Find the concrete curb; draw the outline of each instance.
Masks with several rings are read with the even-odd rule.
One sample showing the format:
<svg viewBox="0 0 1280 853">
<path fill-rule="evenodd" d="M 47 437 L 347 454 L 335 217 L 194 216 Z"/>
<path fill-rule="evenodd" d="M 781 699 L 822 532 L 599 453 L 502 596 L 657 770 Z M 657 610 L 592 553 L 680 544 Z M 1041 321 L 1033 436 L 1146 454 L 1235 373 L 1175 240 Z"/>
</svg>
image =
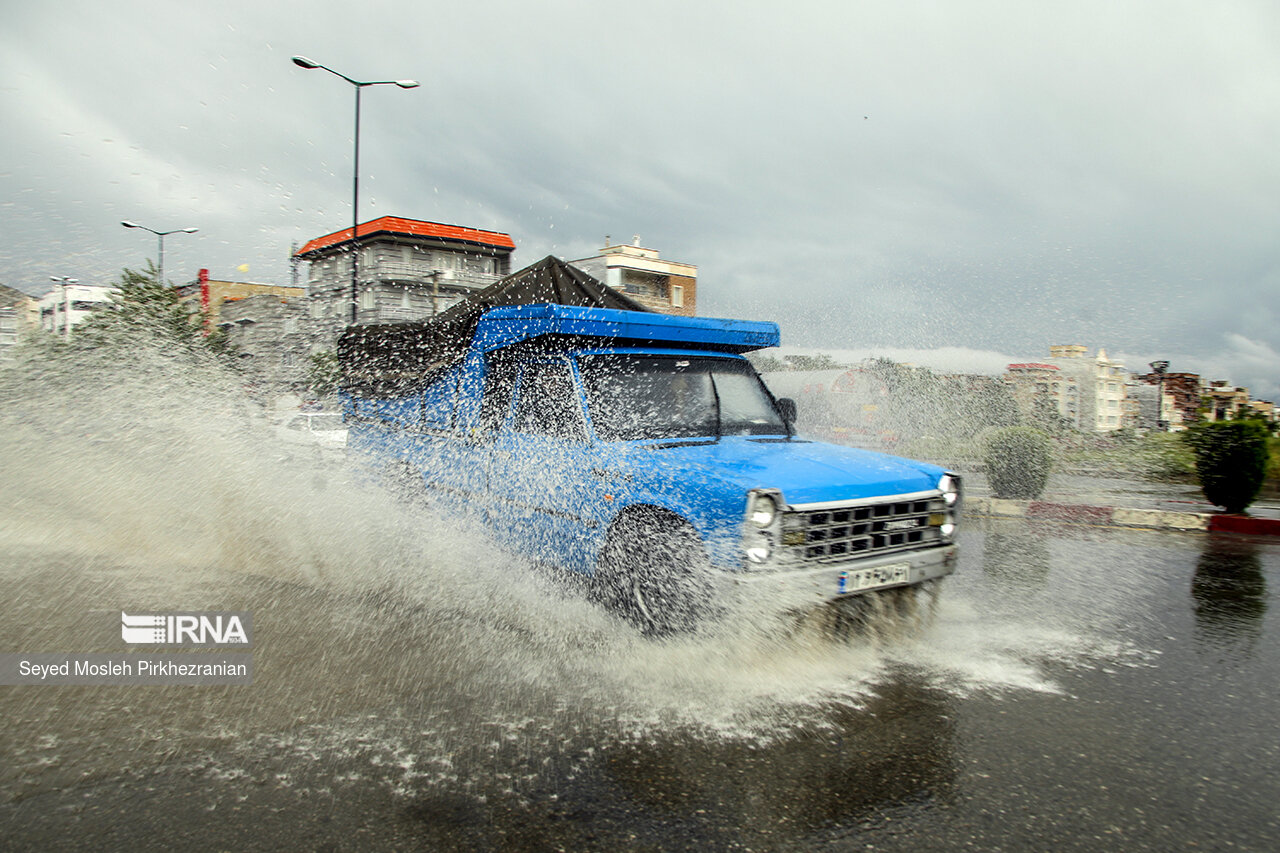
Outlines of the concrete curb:
<svg viewBox="0 0 1280 853">
<path fill-rule="evenodd" d="M 1263 518 L 1222 513 L 1196 513 L 1120 507 L 1106 507 L 1039 501 L 1010 500 L 985 497 L 967 497 L 965 501 L 965 512 L 981 516 L 1002 517 L 1017 517 L 1099 525 L 1111 525 L 1147 529 L 1241 533 L 1252 535 L 1280 535 L 1280 519 Z"/>
</svg>

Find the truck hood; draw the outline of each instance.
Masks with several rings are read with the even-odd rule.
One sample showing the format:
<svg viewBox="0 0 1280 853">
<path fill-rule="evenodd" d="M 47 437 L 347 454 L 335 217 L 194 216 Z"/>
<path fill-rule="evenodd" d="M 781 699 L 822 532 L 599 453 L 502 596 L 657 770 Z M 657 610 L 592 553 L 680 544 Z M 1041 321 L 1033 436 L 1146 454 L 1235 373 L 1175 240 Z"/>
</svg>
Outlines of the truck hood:
<svg viewBox="0 0 1280 853">
<path fill-rule="evenodd" d="M 678 474 L 693 480 L 702 479 L 733 483 L 746 491 L 753 488 L 773 488 L 781 491 L 786 502 L 791 505 L 838 501 L 920 492 L 935 489 L 945 469 L 930 464 L 859 449 L 803 440 L 787 441 L 740 437 L 726 437 L 715 443 L 681 443 L 648 445 L 645 452 L 653 454 L 656 463 L 663 467 L 681 469 Z"/>
</svg>

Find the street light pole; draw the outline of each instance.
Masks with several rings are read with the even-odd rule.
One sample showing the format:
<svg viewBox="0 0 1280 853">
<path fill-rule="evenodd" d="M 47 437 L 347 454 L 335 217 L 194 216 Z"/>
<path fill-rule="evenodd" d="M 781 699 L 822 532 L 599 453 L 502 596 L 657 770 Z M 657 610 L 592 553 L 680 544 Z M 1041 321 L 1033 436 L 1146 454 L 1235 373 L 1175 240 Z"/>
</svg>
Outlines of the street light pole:
<svg viewBox="0 0 1280 853">
<path fill-rule="evenodd" d="M 127 228 L 135 228 L 145 230 L 157 235 L 158 239 L 158 267 L 159 279 L 161 286 L 164 286 L 164 237 L 171 234 L 178 233 L 195 233 L 199 230 L 194 227 L 161 232 L 136 223 L 131 221 L 122 221 L 121 225 Z"/>
<path fill-rule="evenodd" d="M 68 286 L 75 283 L 79 283 L 77 278 L 65 277 L 49 276 L 53 282 L 59 283 L 61 289 L 63 305 L 64 323 L 64 339 L 70 340 L 70 304 Z M 54 316 L 56 321 L 56 310 Z M 54 332 L 56 332 L 56 322 Z"/>
<path fill-rule="evenodd" d="M 355 90 L 354 143 L 353 162 L 352 247 L 351 280 L 350 284 L 351 324 L 355 324 L 357 320 L 358 274 L 359 244 L 358 239 L 359 155 L 361 89 L 376 85 L 394 85 L 406 89 L 418 87 L 419 82 L 412 80 L 376 81 L 357 81 L 328 67 L 301 56 L 293 56 L 292 63 L 306 70 L 322 69 L 352 84 Z"/>
</svg>

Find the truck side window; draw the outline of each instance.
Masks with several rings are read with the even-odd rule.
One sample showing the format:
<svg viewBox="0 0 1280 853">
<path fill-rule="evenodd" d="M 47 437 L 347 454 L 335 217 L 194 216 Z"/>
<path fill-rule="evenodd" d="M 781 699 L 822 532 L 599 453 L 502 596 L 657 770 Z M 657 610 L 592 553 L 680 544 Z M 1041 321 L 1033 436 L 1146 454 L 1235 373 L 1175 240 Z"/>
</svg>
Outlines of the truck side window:
<svg viewBox="0 0 1280 853">
<path fill-rule="evenodd" d="M 547 436 L 572 441 L 585 441 L 585 425 L 578 393 L 568 362 L 528 362 L 522 368 L 514 421 L 514 430 L 521 433 Z"/>
<path fill-rule="evenodd" d="M 501 427 L 509 411 L 516 370 L 511 364 L 504 362 L 495 362 L 487 365 L 478 423 L 479 430 L 483 432 L 493 432 Z"/>
</svg>

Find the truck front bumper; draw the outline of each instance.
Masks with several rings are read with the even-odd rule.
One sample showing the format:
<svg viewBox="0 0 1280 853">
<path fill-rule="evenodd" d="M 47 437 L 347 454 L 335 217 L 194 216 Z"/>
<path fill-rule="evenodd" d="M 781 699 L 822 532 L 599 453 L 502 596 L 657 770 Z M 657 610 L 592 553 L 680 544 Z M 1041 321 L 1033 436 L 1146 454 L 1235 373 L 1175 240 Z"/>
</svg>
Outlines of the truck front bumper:
<svg viewBox="0 0 1280 853">
<path fill-rule="evenodd" d="M 905 551 L 865 558 L 792 568 L 784 567 L 768 571 L 757 570 L 726 573 L 726 581 L 744 601 L 764 599 L 789 609 L 805 609 L 838 599 L 878 590 L 918 585 L 954 573 L 957 561 L 957 547 L 952 544 L 915 551 Z"/>
</svg>

